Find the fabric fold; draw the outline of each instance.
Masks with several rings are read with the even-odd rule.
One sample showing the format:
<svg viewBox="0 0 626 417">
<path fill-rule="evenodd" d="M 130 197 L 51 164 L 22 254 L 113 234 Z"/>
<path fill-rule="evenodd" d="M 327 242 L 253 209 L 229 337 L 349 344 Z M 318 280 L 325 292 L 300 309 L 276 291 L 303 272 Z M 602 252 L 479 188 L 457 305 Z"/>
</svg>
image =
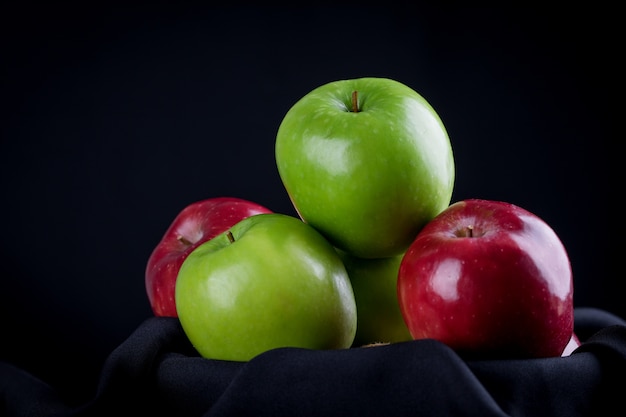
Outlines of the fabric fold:
<svg viewBox="0 0 626 417">
<path fill-rule="evenodd" d="M 417 340 L 380 346 L 333 350 L 312 350 L 297 348 L 281 348 L 268 351 L 247 362 L 220 361 L 201 358 L 189 342 L 176 318 L 150 317 L 109 355 L 103 366 L 94 399 L 78 407 L 69 407 L 50 385 L 9 363 L 0 362 L 0 392 L 2 416 L 57 417 L 109 416 L 130 413 L 141 415 L 191 417 L 256 416 L 373 416 L 377 415 L 448 416 L 530 416 L 537 417 L 608 416 L 621 406 L 623 392 L 626 387 L 626 321 L 605 311 L 591 308 L 577 308 L 575 332 L 583 342 L 570 356 L 524 360 L 465 360 L 445 345 L 434 340 Z"/>
</svg>

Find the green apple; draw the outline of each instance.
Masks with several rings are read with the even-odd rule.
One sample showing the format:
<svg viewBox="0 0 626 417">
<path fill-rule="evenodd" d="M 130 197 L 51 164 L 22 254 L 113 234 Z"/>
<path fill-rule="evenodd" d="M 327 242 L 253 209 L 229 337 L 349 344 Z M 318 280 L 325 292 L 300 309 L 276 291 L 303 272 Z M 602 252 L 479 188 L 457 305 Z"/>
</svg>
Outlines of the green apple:
<svg viewBox="0 0 626 417">
<path fill-rule="evenodd" d="M 175 297 L 178 315 L 185 334 L 201 356 L 212 359 L 246 361 L 263 352 L 277 347 L 296 347 L 316 349 L 338 349 L 351 347 L 356 331 L 357 320 L 355 299 L 347 271 L 335 249 L 319 232 L 296 217 L 277 213 L 253 215 L 239 222 L 226 231 L 194 249 L 181 265 L 176 282 Z"/>
<path fill-rule="evenodd" d="M 357 258 L 343 251 L 337 250 L 343 261 L 351 281 L 357 308 L 357 329 L 353 346 L 361 346 L 379 343 L 392 343 L 413 340 L 405 323 L 401 312 L 397 295 L 397 279 L 399 268 L 403 255 L 397 255 L 393 257 L 372 259 Z"/>
<path fill-rule="evenodd" d="M 449 205 L 453 189 L 455 170 L 452 148 L 447 132 L 440 118 L 431 105 L 418 93 L 406 85 L 392 79 L 371 77 L 334 81 L 316 88 L 305 95 L 288 110 L 278 128 L 275 143 L 275 158 L 281 180 L 298 214 L 303 220 L 317 229 L 336 247 L 361 258 L 378 258 L 395 256 L 404 252 L 424 225 Z"/>
</svg>

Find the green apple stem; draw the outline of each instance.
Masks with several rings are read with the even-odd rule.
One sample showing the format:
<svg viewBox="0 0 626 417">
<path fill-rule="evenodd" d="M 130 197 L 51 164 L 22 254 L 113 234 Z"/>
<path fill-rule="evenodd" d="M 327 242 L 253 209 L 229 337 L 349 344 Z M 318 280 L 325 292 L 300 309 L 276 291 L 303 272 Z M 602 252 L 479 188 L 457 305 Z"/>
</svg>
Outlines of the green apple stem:
<svg viewBox="0 0 626 417">
<path fill-rule="evenodd" d="M 230 243 L 234 243 L 235 241 L 234 237 L 231 231 L 230 230 L 226 232 L 227 237 L 230 242 Z"/>
<path fill-rule="evenodd" d="M 356 90 L 352 92 L 352 111 L 356 113 L 358 113 L 360 110 L 358 106 L 358 93 Z"/>
</svg>

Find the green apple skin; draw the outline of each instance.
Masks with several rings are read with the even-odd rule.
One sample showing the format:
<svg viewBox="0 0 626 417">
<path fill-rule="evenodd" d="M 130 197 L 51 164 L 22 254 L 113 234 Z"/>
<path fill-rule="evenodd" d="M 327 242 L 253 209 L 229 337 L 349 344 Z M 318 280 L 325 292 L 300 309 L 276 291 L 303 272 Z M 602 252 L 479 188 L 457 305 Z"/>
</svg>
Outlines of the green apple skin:
<svg viewBox="0 0 626 417">
<path fill-rule="evenodd" d="M 353 345 L 355 347 L 381 343 L 393 343 L 413 340 L 401 312 L 397 295 L 397 278 L 400 265 L 403 255 L 386 258 L 368 259 L 355 257 L 341 250 L 337 250 L 343 262 L 351 281 L 357 308 L 357 329 Z"/>
<path fill-rule="evenodd" d="M 241 221 L 225 232 L 197 247 L 182 264 L 177 278 L 175 296 L 180 322 L 189 340 L 202 357 L 221 360 L 246 361 L 265 351 L 280 347 L 295 347 L 315 349 L 338 349 L 351 347 L 356 331 L 357 320 L 356 305 L 349 277 L 341 260 L 333 247 L 319 232 L 296 217 L 278 213 L 254 215 Z M 228 231 L 232 233 L 233 242 L 229 238 Z"/>
<path fill-rule="evenodd" d="M 360 258 L 378 258 L 395 256 L 404 252 L 424 225 L 450 204 L 455 177 L 454 157 L 448 134 L 438 114 L 422 96 L 406 85 L 391 79 L 370 77 L 335 81 L 316 88 L 301 98 L 287 111 L 278 129 L 275 142 L 275 158 L 281 180 L 299 216 L 321 232 L 334 246 Z M 357 94 L 358 112 L 352 104 L 353 91 Z"/>
</svg>

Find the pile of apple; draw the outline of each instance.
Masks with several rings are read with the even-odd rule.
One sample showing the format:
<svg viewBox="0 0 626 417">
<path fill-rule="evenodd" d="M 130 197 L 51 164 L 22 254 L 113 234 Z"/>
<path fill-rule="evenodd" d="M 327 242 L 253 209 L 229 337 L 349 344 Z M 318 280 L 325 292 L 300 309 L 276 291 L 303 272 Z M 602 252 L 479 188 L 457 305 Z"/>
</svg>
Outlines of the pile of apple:
<svg viewBox="0 0 626 417">
<path fill-rule="evenodd" d="M 245 361 L 272 348 L 338 349 L 427 338 L 437 339 L 463 355 L 486 358 L 533 358 L 565 355 L 580 344 L 573 331 L 573 284 L 571 267 L 565 248 L 553 229 L 535 214 L 507 202 L 473 199 L 451 203 L 455 174 L 452 146 L 442 121 L 427 101 L 410 87 L 388 78 L 364 78 L 335 81 L 318 87 L 297 101 L 281 121 L 275 141 L 276 166 L 298 217 L 277 213 L 252 201 L 231 197 L 214 197 L 188 205 L 176 217 L 148 260 L 145 277 L 148 298 L 155 316 L 178 317 L 189 340 L 204 358 Z"/>
</svg>

